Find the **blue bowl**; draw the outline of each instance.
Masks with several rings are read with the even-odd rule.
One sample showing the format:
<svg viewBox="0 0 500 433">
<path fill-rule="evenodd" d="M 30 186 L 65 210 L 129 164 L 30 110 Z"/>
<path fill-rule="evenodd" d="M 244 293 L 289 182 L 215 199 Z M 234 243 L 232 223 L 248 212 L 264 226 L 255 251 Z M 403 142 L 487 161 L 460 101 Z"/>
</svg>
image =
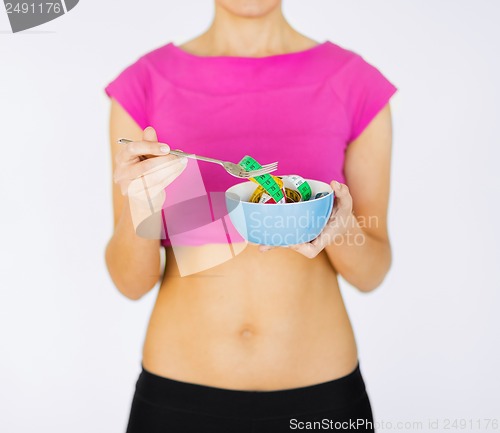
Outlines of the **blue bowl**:
<svg viewBox="0 0 500 433">
<path fill-rule="evenodd" d="M 257 203 L 252 203 L 248 201 L 251 195 L 258 185 L 254 182 L 248 181 L 234 185 L 225 192 L 225 199 L 228 213 L 231 221 L 238 233 L 246 240 L 256 244 L 276 246 L 287 246 L 311 241 L 317 237 L 323 229 L 331 213 L 334 200 L 334 193 L 330 185 L 324 182 L 306 179 L 312 190 L 312 197 L 319 192 L 328 192 L 328 194 L 318 199 L 294 203 L 271 204 Z"/>
</svg>

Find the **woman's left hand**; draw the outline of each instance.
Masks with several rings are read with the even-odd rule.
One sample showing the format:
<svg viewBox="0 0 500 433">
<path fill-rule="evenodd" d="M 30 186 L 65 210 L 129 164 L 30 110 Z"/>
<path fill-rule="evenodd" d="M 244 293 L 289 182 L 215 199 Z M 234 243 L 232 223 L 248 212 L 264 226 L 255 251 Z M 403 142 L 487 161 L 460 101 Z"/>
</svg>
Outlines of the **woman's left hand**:
<svg viewBox="0 0 500 433">
<path fill-rule="evenodd" d="M 352 223 L 353 214 L 352 213 L 352 199 L 348 186 L 333 180 L 330 184 L 335 194 L 334 205 L 329 218 L 323 230 L 314 240 L 309 242 L 282 247 L 279 248 L 290 248 L 302 254 L 308 258 L 314 258 L 327 246 L 334 243 L 336 238 L 345 234 Z M 263 245 L 259 245 L 259 251 L 264 252 L 277 247 Z"/>
</svg>

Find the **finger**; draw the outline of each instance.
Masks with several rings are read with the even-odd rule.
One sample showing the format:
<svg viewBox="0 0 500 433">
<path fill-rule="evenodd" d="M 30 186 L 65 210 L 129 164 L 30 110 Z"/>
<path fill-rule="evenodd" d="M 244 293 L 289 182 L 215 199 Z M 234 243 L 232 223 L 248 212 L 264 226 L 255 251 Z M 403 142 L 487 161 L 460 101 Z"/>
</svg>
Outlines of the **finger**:
<svg viewBox="0 0 500 433">
<path fill-rule="evenodd" d="M 149 172 L 140 177 L 139 179 L 142 179 L 145 184 L 150 186 L 159 185 L 167 186 L 170 182 L 166 183 L 172 176 L 176 177 L 180 175 L 182 171 L 186 168 L 186 165 L 180 162 L 176 163 L 167 162 L 165 166 L 159 169 L 156 169 Z"/>
<path fill-rule="evenodd" d="M 185 163 L 174 161 L 168 161 L 157 168 L 149 171 L 131 180 L 133 182 L 138 181 L 137 184 L 141 183 L 145 185 L 152 186 L 159 184 L 166 186 L 166 179 L 170 178 L 173 174 L 176 177 L 180 175 L 181 173 L 186 167 Z"/>
<path fill-rule="evenodd" d="M 154 142 L 158 142 L 158 140 L 156 132 L 154 128 L 150 126 L 149 126 L 144 129 L 143 134 L 143 141 Z M 141 161 L 147 159 L 154 157 L 154 154 L 147 154 L 145 155 L 140 155 L 139 158 Z"/>
<path fill-rule="evenodd" d="M 310 243 L 314 248 L 316 252 L 317 250 L 317 254 L 321 251 L 330 243 L 330 239 L 332 238 L 332 235 L 328 232 L 323 231 L 321 234 L 312 241 Z"/>
<path fill-rule="evenodd" d="M 163 170 L 169 168 L 173 170 L 178 170 L 180 165 L 185 167 L 187 163 L 187 158 L 183 158 L 173 155 L 166 155 L 164 156 L 159 156 L 154 158 L 150 158 L 133 165 L 127 170 L 129 179 L 133 179 L 142 176 L 149 176 L 159 170 Z"/>
<path fill-rule="evenodd" d="M 143 141 L 157 142 L 158 140 L 156 132 L 154 128 L 150 126 L 147 126 L 143 131 Z"/>
<path fill-rule="evenodd" d="M 308 258 L 313 258 L 317 256 L 317 255 L 321 250 L 319 247 L 314 244 L 310 242 L 306 242 L 308 243 L 304 243 L 292 246 L 291 248 L 301 254 Z"/>
<path fill-rule="evenodd" d="M 352 208 L 352 198 L 348 186 L 333 180 L 330 184 L 334 192 L 335 196 L 335 202 L 339 208 Z"/>
<path fill-rule="evenodd" d="M 139 197 L 156 196 L 178 177 L 184 169 L 183 167 L 174 171 L 170 170 L 163 172 L 159 171 L 154 173 L 154 175 L 147 177 L 140 177 L 130 182 L 127 192 L 130 195 Z"/>
<path fill-rule="evenodd" d="M 141 176 L 150 175 L 157 170 L 160 170 L 169 167 L 176 170 L 178 169 L 177 164 L 186 165 L 187 161 L 187 158 L 182 158 L 172 155 L 167 155 L 148 159 L 134 164 L 129 164 L 116 170 L 114 174 L 114 182 L 121 182 L 125 180 L 132 180 Z"/>
<path fill-rule="evenodd" d="M 117 156 L 119 160 L 125 162 L 129 161 L 136 160 L 138 156 L 145 155 L 153 155 L 157 156 L 169 154 L 170 150 L 170 146 L 168 144 L 159 142 L 139 141 L 134 141 L 129 143 L 124 146 L 123 152 L 120 152 Z"/>
</svg>

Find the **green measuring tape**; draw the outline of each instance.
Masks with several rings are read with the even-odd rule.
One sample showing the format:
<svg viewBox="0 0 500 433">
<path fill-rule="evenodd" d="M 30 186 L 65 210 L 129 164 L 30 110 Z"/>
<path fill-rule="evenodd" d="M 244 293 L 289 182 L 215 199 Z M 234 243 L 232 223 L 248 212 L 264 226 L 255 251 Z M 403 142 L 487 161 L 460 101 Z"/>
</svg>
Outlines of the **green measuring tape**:
<svg viewBox="0 0 500 433">
<path fill-rule="evenodd" d="M 287 182 L 291 182 L 302 196 L 302 200 L 305 201 L 309 200 L 312 194 L 312 191 L 309 183 L 304 180 L 301 176 L 295 175 L 290 175 L 282 177 L 285 182 L 285 187 Z"/>
<path fill-rule="evenodd" d="M 251 178 L 261 185 L 272 198 L 276 203 L 285 203 L 286 199 L 282 189 L 269 173 Z M 239 163 L 239 165 L 248 171 L 255 170 L 263 167 L 251 156 L 245 155 Z"/>
</svg>

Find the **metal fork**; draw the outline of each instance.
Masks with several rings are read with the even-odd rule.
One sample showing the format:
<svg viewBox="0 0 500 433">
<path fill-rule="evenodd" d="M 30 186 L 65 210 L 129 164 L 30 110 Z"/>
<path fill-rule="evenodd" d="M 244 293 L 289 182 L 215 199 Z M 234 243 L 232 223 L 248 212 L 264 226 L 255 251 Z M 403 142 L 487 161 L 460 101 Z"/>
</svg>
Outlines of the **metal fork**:
<svg viewBox="0 0 500 433">
<path fill-rule="evenodd" d="M 230 175 L 239 178 L 252 178 L 261 175 L 270 173 L 277 170 L 278 162 L 274 162 L 270 164 L 265 165 L 260 168 L 255 170 L 247 171 L 244 168 L 237 164 L 212 158 L 206 157 L 191 153 L 186 153 L 177 149 L 173 150 L 171 149 L 169 153 L 175 155 L 218 164 L 223 166 Z M 133 141 L 133 140 L 122 138 L 118 140 L 118 144 L 127 144 Z M 139 158 L 146 159 L 145 157 Z"/>
</svg>

